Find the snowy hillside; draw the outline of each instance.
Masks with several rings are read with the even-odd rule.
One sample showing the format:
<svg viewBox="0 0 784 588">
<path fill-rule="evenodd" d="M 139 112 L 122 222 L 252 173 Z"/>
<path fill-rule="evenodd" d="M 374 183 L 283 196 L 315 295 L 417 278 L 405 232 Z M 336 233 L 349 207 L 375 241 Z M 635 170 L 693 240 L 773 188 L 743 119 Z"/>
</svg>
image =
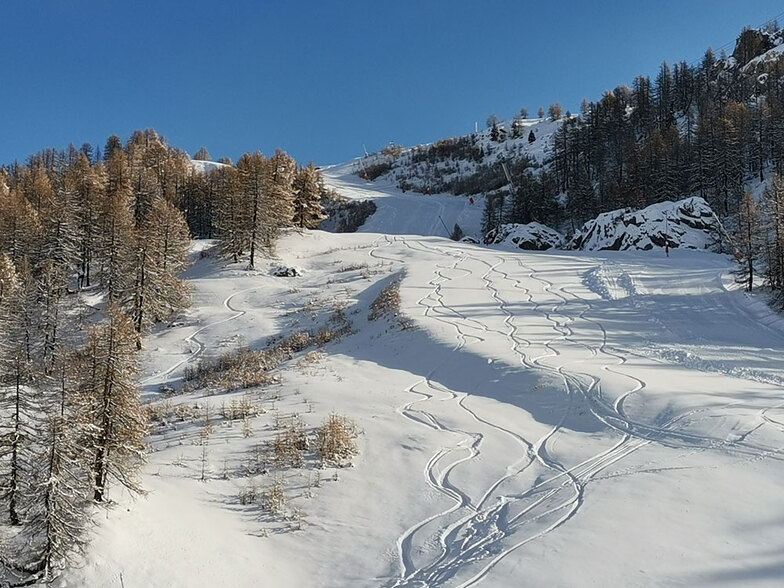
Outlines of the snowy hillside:
<svg viewBox="0 0 784 588">
<path fill-rule="evenodd" d="M 359 160 L 345 164 L 328 167 L 322 170 L 326 183 L 337 190 L 340 195 L 350 199 L 361 200 L 372 199 L 378 208 L 363 226 L 361 231 L 391 234 L 409 234 L 448 237 L 451 233 L 455 224 L 459 225 L 465 234 L 477 239 L 481 238 L 481 218 L 485 200 L 480 197 L 473 199 L 473 203 L 468 198 L 458 197 L 448 194 L 436 194 L 426 195 L 401 191 L 392 179 L 385 177 L 369 182 L 352 173 L 359 164 Z"/>
<path fill-rule="evenodd" d="M 115 505 L 103 514 L 84 566 L 67 573 L 58 586 L 385 586 L 390 587 L 629 586 L 779 586 L 784 540 L 776 521 L 784 515 L 782 451 L 784 444 L 784 332 L 767 307 L 732 287 L 730 260 L 717 254 L 677 249 L 666 259 L 661 252 L 527 252 L 449 242 L 437 217 L 474 232 L 480 215 L 464 198 L 404 194 L 388 184 L 359 181 L 347 167 L 326 169 L 327 182 L 348 197 L 376 199 L 378 211 L 358 233 L 292 232 L 278 246 L 280 258 L 253 272 L 203 256 L 187 273 L 194 290 L 194 306 L 182 319 L 146 339 L 144 387 L 151 407 L 166 418 L 156 421 L 144 483 L 150 494 L 133 502 L 115 491 Z M 329 343 L 297 352 L 274 370 L 267 386 L 220 394 L 182 390 L 184 371 L 204 359 L 304 329 L 321 328 L 347 319 L 352 333 Z M 359 450 L 350 467 L 315 468 L 308 449 L 297 468 L 264 461 L 265 448 L 294 422 L 311 431 L 332 413 L 348 416 L 357 424 Z M 370 321 L 374 303 L 399 282 L 399 309 Z M 285 500 L 277 516 L 248 495 L 255 486 L 261 498 L 279 487 Z M 269 270 L 278 265 L 300 268 L 300 276 L 274 277 Z M 233 420 L 225 411 L 245 406 L 246 415 Z M 180 392 L 163 399 L 161 390 Z"/>
<path fill-rule="evenodd" d="M 395 152 L 383 151 L 355 161 L 351 169 L 358 176 L 367 176 L 374 180 L 378 174 L 401 188 L 422 193 L 447 192 L 455 194 L 478 194 L 498 189 L 508 183 L 499 163 L 507 162 L 512 172 L 521 166 L 521 162 L 534 167 L 542 167 L 552 156 L 555 133 L 564 120 L 536 119 L 522 119 L 517 121 L 518 126 L 517 137 L 512 134 L 513 121 L 499 121 L 497 128 L 500 135 L 497 139 L 490 138 L 494 132 L 489 128 L 474 134 L 442 140 L 432 144 L 416 146 Z"/>
</svg>

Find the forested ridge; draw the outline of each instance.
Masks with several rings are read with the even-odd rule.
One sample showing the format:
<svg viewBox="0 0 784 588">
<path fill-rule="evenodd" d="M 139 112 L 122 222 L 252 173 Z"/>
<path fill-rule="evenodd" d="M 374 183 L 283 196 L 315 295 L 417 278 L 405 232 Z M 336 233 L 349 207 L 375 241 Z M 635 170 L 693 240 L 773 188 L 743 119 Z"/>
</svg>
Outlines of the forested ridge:
<svg viewBox="0 0 784 588">
<path fill-rule="evenodd" d="M 540 121 L 529 120 L 525 107 L 510 121 L 501 122 L 495 114 L 488 118 L 486 131 L 405 150 L 388 148 L 357 170 L 370 178 L 389 173 L 402 188 L 422 191 L 489 195 L 486 230 L 503 223 L 536 221 L 571 230 L 600 213 L 624 207 L 640 208 L 650 204 L 695 195 L 704 197 L 722 219 L 738 214 L 744 192 L 752 183 L 784 169 L 784 52 L 784 35 L 775 23 L 769 23 L 764 30 L 746 29 L 739 35 L 732 55 L 715 55 L 711 48 L 696 62 L 663 63 L 655 77 L 639 76 L 630 84 L 607 90 L 598 101 L 583 100 L 580 114 L 565 113 L 559 103 L 539 110 Z M 532 157 L 526 145 L 539 146 L 539 157 Z M 545 136 L 539 135 L 539 127 L 552 121 Z M 501 168 L 505 162 L 511 178 Z"/>
<path fill-rule="evenodd" d="M 784 183 L 780 179 L 784 169 L 784 33 L 774 20 L 761 29 L 745 28 L 737 38 L 732 54 L 716 54 L 709 48 L 697 62 L 662 63 L 655 77 L 637 76 L 630 86 L 621 84 L 595 101 L 583 100 L 579 114 L 566 113 L 558 102 L 538 110 L 538 119 L 529 119 L 525 106 L 511 121 L 502 121 L 494 114 L 489 117 L 485 131 L 406 149 L 392 145 L 360 162 L 356 173 L 369 179 L 387 175 L 404 190 L 484 195 L 483 234 L 496 234 L 502 225 L 540 222 L 571 237 L 599 214 L 620 209 L 638 210 L 657 203 L 697 196 L 704 199 L 729 231 L 724 247 L 742 261 L 741 275 L 751 290 L 755 271 L 762 274 L 779 299 L 784 280 Z"/>
<path fill-rule="evenodd" d="M 327 193 L 315 166 L 302 167 L 281 150 L 268 158 L 259 153 L 244 154 L 235 165 L 229 160 L 200 166 L 152 130 L 136 131 L 124 145 L 118 136 L 109 137 L 102 151 L 87 144 L 62 151 L 48 148 L 25 161 L 0 168 L 0 493 L 0 517 L 3 522 L 0 556 L 19 584 L 52 577 L 79 554 L 91 521 L 92 504 L 105 502 L 110 481 L 136 493 L 143 492 L 137 477 L 146 449 L 147 415 L 140 401 L 137 377 L 142 337 L 153 325 L 169 319 L 189 304 L 189 289 L 179 276 L 186 266 L 191 236 L 216 238 L 224 258 L 253 267 L 261 256 L 273 252 L 279 232 L 286 227 L 312 228 L 322 220 L 321 200 Z M 196 159 L 210 159 L 203 148 Z"/>
</svg>

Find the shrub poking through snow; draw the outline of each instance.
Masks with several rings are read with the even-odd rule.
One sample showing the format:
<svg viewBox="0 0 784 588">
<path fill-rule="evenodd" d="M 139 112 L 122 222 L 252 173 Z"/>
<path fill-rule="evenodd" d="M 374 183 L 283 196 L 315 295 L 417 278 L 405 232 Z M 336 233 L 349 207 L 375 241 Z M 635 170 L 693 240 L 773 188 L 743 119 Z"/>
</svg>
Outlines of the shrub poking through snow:
<svg viewBox="0 0 784 588">
<path fill-rule="evenodd" d="M 239 503 L 242 505 L 251 505 L 257 503 L 259 496 L 259 489 L 257 484 L 251 480 L 247 485 L 239 490 L 238 497 Z"/>
<path fill-rule="evenodd" d="M 356 426 L 350 419 L 333 413 L 327 418 L 322 427 L 317 430 L 316 437 L 316 450 L 323 465 L 343 465 L 353 456 L 357 454 L 358 450 L 356 442 L 357 432 Z"/>
<path fill-rule="evenodd" d="M 302 331 L 277 340 L 267 348 L 262 350 L 254 350 L 243 348 L 227 352 L 215 358 L 201 359 L 195 367 L 187 367 L 185 371 L 186 384 L 196 381 L 196 388 L 203 388 L 226 391 L 262 386 L 272 383 L 275 379 L 268 373 L 284 362 L 291 359 L 293 354 L 314 346 L 321 346 L 341 338 L 351 332 L 351 325 L 342 307 L 336 304 L 326 326 L 314 332 Z"/>
<path fill-rule="evenodd" d="M 292 415 L 288 424 L 275 437 L 270 443 L 270 447 L 272 454 L 272 459 L 277 467 L 282 467 L 289 466 L 297 468 L 304 466 L 304 455 L 309 446 L 307 435 L 305 428 L 304 423 L 299 415 Z"/>
<path fill-rule="evenodd" d="M 374 321 L 387 317 L 395 319 L 403 329 L 409 329 L 414 326 L 407 320 L 403 318 L 400 312 L 400 305 L 401 301 L 399 289 L 400 287 L 400 280 L 395 280 L 385 287 L 371 304 L 368 319 Z"/>
<path fill-rule="evenodd" d="M 369 320 L 374 321 L 386 316 L 397 316 L 400 306 L 399 280 L 396 280 L 384 288 L 370 306 Z"/>
<path fill-rule="evenodd" d="M 206 359 L 199 361 L 196 367 L 186 370 L 185 379 L 190 381 L 197 380 L 200 387 L 217 388 L 228 390 L 248 388 L 259 386 L 269 383 L 271 379 L 267 372 L 278 365 L 282 360 L 283 353 L 277 350 L 266 350 L 254 351 L 245 348 L 225 353 L 214 359 Z"/>
<path fill-rule="evenodd" d="M 285 493 L 285 485 L 283 479 L 279 477 L 274 480 L 272 485 L 265 491 L 262 500 L 262 506 L 266 511 L 275 516 L 281 517 L 285 517 L 287 513 L 287 503 Z"/>
</svg>

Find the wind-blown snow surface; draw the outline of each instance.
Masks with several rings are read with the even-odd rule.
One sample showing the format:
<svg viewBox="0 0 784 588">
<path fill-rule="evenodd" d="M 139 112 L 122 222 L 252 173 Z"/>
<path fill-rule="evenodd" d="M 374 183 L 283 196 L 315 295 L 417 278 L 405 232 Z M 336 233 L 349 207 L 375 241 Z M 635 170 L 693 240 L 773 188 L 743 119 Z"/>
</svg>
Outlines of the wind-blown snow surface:
<svg viewBox="0 0 784 588">
<path fill-rule="evenodd" d="M 303 530 L 261 536 L 267 522 L 254 510 L 236 504 L 240 479 L 198 481 L 195 445 L 156 438 L 144 481 L 151 494 L 132 503 L 123 500 L 102 519 L 84 568 L 67 573 L 62 586 L 119 586 L 121 572 L 125 586 L 486 586 L 775 586 L 784 578 L 784 469 L 781 462 L 784 449 L 784 332 L 768 308 L 731 286 L 727 257 L 677 249 L 666 259 L 661 252 L 523 252 L 454 243 L 441 237 L 415 235 L 436 233 L 435 211 L 452 223 L 471 210 L 443 197 L 410 197 L 334 174 L 328 182 L 354 197 L 378 197 L 379 210 L 366 229 L 397 229 L 395 234 L 290 234 L 279 244 L 280 262 L 302 268 L 302 277 L 274 278 L 265 271 L 222 270 L 208 257 L 189 270 L 196 304 L 181 326 L 163 329 L 146 340 L 147 391 L 180 376 L 184 366 L 241 338 L 254 344 L 290 325 L 290 312 L 310 300 L 344 299 L 356 333 L 324 348 L 326 355 L 310 369 L 284 369 L 276 410 L 298 412 L 315 424 L 332 410 L 352 417 L 362 429 L 359 457 L 332 482 L 330 469 L 312 499 L 291 496 L 303 509 Z M 401 331 L 394 322 L 366 322 L 368 304 L 395 275 L 402 275 L 401 308 L 417 329 Z M 236 430 L 220 428 L 211 442 L 211 462 L 216 470 L 253 444 Z M 182 402 L 220 402 L 231 398 L 188 396 Z"/>
</svg>

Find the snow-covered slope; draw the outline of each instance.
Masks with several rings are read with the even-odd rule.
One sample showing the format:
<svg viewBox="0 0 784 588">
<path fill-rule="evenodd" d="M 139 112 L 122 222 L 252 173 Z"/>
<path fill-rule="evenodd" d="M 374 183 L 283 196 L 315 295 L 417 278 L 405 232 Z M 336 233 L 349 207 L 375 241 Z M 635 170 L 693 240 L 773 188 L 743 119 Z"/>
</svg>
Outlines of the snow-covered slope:
<svg viewBox="0 0 784 588">
<path fill-rule="evenodd" d="M 190 165 L 193 170 L 202 173 L 208 173 L 214 170 L 222 167 L 226 167 L 227 165 L 222 163 L 210 161 L 202 160 L 190 160 Z"/>
<path fill-rule="evenodd" d="M 570 248 L 592 251 L 597 250 L 623 250 L 634 249 L 647 250 L 664 247 L 667 241 L 672 248 L 681 248 L 719 251 L 721 238 L 718 220 L 706 202 L 700 197 L 692 197 L 676 202 L 662 202 L 637 211 L 623 209 L 601 214 L 595 219 L 588 221 L 575 235 L 570 243 Z"/>
<path fill-rule="evenodd" d="M 173 397 L 171 403 L 200 415 L 195 421 L 172 421 L 153 438 L 144 482 L 151 494 L 134 502 L 114 491 L 115 505 L 104 514 L 84 566 L 61 578 L 59 586 L 300 586 L 304 587 L 715 586 L 778 586 L 784 574 L 784 539 L 778 522 L 784 515 L 784 448 L 784 333 L 768 309 L 732 286 L 727 257 L 677 248 L 668 259 L 660 251 L 530 252 L 454 243 L 440 235 L 434 213 L 468 228 L 479 216 L 465 199 L 405 195 L 386 185 L 347 178 L 335 168 L 327 171 L 328 182 L 350 197 L 377 199 L 379 210 L 359 234 L 333 234 L 321 231 L 289 234 L 279 245 L 280 258 L 269 263 L 302 268 L 300 277 L 272 277 L 264 266 L 253 272 L 202 258 L 189 272 L 196 304 L 179 323 L 146 339 L 144 386 L 152 400 L 161 384 L 177 386 L 185 366 L 243 343 L 255 347 L 272 335 L 312 324 L 337 305 L 353 324 L 354 333 L 308 357 L 304 351 L 282 366 L 278 385 L 212 396 L 196 393 Z M 322 470 L 318 487 L 308 468 L 246 470 L 282 421 L 297 413 L 311 428 L 332 411 L 352 417 L 360 428 L 360 452 L 350 468 Z M 255 480 L 263 490 L 282 477 L 293 517 L 276 521 L 255 504 L 241 505 L 237 494 Z M 400 279 L 400 311 L 415 328 L 403 330 L 395 317 L 371 322 L 366 311 L 380 290 Z M 219 417 L 220 409 L 247 396 L 261 409 L 251 420 L 251 435 Z M 203 453 L 200 432 L 205 406 L 213 406 L 213 430 Z"/>
<path fill-rule="evenodd" d="M 481 235 L 481 219 L 485 200 L 480 197 L 471 199 L 444 194 L 423 195 L 418 193 L 404 192 L 396 187 L 392 179 L 386 177 L 370 182 L 363 179 L 354 174 L 357 162 L 350 162 L 346 164 L 328 167 L 322 170 L 326 185 L 337 190 L 340 195 L 347 198 L 359 200 L 371 199 L 377 204 L 377 212 L 369 218 L 360 230 L 364 232 L 370 232 L 390 234 L 409 234 L 448 237 L 454 229 L 454 225 L 458 224 L 466 235 L 479 239 Z"/>
<path fill-rule="evenodd" d="M 500 121 L 497 126 L 500 136 L 494 140 L 490 128 L 469 135 L 444 139 L 434 143 L 401 149 L 399 153 L 381 152 L 352 162 L 350 170 L 358 176 L 368 175 L 373 178 L 380 173 L 381 177 L 397 186 L 422 193 L 441 191 L 456 194 L 478 194 L 492 192 L 508 184 L 500 164 L 505 161 L 513 172 L 523 159 L 536 169 L 551 160 L 555 134 L 566 119 L 555 120 L 544 119 L 520 119 L 517 137 L 512 134 L 513 121 Z"/>
</svg>

